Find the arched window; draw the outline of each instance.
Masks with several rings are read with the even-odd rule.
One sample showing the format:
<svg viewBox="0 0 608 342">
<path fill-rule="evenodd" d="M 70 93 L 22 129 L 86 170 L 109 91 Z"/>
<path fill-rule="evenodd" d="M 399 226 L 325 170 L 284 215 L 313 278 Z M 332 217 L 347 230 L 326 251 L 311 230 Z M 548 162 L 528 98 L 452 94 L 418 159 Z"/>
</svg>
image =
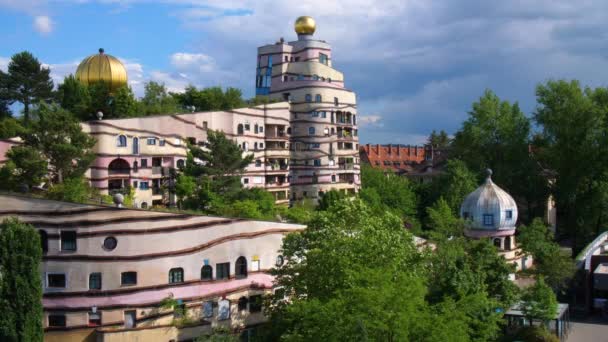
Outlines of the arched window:
<svg viewBox="0 0 608 342">
<path fill-rule="evenodd" d="M 184 272 L 183 268 L 171 268 L 169 272 L 169 284 L 180 283 L 184 282 Z"/>
<path fill-rule="evenodd" d="M 308 130 L 308 134 L 311 135 L 315 135 L 315 127 L 309 127 Z"/>
<path fill-rule="evenodd" d="M 213 270 L 212 266 L 208 265 L 204 265 L 201 269 L 201 280 L 205 280 L 208 281 L 213 279 Z"/>
<path fill-rule="evenodd" d="M 133 163 L 133 172 L 138 172 L 138 163 L 139 162 L 135 161 Z"/>
<path fill-rule="evenodd" d="M 147 209 L 148 205 L 147 202 L 142 202 L 140 206 L 142 209 Z"/>
<path fill-rule="evenodd" d="M 235 277 L 238 279 L 246 278 L 247 276 L 247 261 L 245 257 L 241 256 L 236 260 L 235 269 Z"/>
<path fill-rule="evenodd" d="M 248 302 L 248 298 L 243 296 L 244 297 L 240 297 L 238 301 L 238 310 L 241 311 L 247 310 Z"/>
<path fill-rule="evenodd" d="M 322 102 L 322 96 L 320 94 L 316 94 L 315 98 L 315 102 L 319 103 Z"/>
<path fill-rule="evenodd" d="M 242 144 L 242 148 L 244 151 L 248 151 L 248 144 L 247 142 L 243 142 Z"/>
<path fill-rule="evenodd" d="M 305 102 L 312 102 L 312 98 L 311 94 L 306 94 L 305 97 Z"/>
<path fill-rule="evenodd" d="M 244 134 L 244 128 L 243 124 L 239 124 L 237 127 L 237 134 L 241 135 Z"/>
<path fill-rule="evenodd" d="M 315 75 L 312 76 L 312 80 L 316 80 L 315 81 L 319 80 L 319 76 L 315 74 Z"/>
<path fill-rule="evenodd" d="M 185 161 L 183 159 L 179 159 L 176 164 L 177 166 L 177 168 L 182 169 L 185 167 Z"/>
<path fill-rule="evenodd" d="M 258 144 L 256 141 L 254 144 L 254 150 L 257 150 L 258 148 Z"/>
<path fill-rule="evenodd" d="M 139 154 L 139 139 L 136 137 L 133 138 L 133 139 L 132 153 L 136 155 Z"/>
<path fill-rule="evenodd" d="M 48 234 L 43 230 L 39 230 L 40 238 L 41 242 L 41 246 L 43 253 L 47 253 L 48 251 Z"/>
<path fill-rule="evenodd" d="M 117 145 L 119 147 L 126 147 L 127 145 L 127 137 L 124 135 L 120 135 L 118 136 Z"/>
<path fill-rule="evenodd" d="M 505 238 L 505 244 L 504 249 L 507 250 L 511 250 L 512 246 L 511 248 L 512 238 L 514 237 L 509 236 Z"/>
</svg>

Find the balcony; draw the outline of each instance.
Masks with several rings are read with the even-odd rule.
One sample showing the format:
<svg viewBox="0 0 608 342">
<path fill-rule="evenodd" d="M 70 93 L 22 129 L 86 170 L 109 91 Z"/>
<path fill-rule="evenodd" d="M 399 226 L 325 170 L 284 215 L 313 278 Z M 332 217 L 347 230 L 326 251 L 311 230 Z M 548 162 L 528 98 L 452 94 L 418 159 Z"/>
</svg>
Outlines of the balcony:
<svg viewBox="0 0 608 342">
<path fill-rule="evenodd" d="M 162 191 L 161 188 L 157 187 L 153 187 L 152 190 L 152 194 L 155 195 L 162 195 Z"/>
<path fill-rule="evenodd" d="M 354 170 L 354 164 L 352 163 L 345 163 L 343 164 L 339 164 L 339 168 L 342 170 Z"/>
<path fill-rule="evenodd" d="M 162 167 L 160 166 L 152 166 L 152 174 L 154 175 L 158 175 L 162 174 Z"/>
<path fill-rule="evenodd" d="M 128 176 L 130 173 L 130 168 L 118 168 L 114 169 L 109 169 L 108 172 L 109 175 L 123 175 Z"/>
</svg>

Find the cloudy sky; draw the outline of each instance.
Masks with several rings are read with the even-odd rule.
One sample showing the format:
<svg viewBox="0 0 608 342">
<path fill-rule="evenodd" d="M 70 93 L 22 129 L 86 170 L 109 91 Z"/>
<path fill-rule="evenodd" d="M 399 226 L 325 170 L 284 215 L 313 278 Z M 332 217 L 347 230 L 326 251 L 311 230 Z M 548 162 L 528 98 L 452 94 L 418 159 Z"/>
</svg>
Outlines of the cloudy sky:
<svg viewBox="0 0 608 342">
<path fill-rule="evenodd" d="M 608 0 L 512 0 L 498 1 L 476 0 L 313 0 L 309 1 L 217 0 L 0 0 L 0 68 L 5 68 L 11 55 L 27 49 L 51 67 L 55 80 L 75 71 L 78 61 L 102 48 L 125 61 L 133 90 L 141 96 L 146 80 L 162 81 L 174 92 L 190 84 L 201 86 L 221 85 L 241 88 L 248 97 L 253 96 L 257 46 L 273 43 L 281 37 L 294 41 L 293 22 L 298 15 L 312 15 L 317 21 L 316 37 L 333 44 L 334 67 L 344 72 L 347 86 L 357 92 L 360 118 L 361 143 L 422 143 L 433 129 L 456 132 L 472 104 L 487 87 L 493 90 L 502 98 L 519 102 L 526 113 L 531 114 L 535 108 L 534 87 L 547 79 L 574 78 L 589 86 L 605 86 L 608 79 Z"/>
</svg>

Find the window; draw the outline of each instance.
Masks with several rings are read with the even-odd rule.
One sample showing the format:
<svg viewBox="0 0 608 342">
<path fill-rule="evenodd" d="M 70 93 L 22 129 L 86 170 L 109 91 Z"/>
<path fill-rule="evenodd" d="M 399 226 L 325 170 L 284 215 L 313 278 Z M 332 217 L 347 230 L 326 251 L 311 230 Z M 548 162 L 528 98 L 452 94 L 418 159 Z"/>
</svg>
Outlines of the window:
<svg viewBox="0 0 608 342">
<path fill-rule="evenodd" d="M 322 96 L 320 94 L 316 94 L 315 98 L 315 102 L 319 103 L 322 102 Z"/>
<path fill-rule="evenodd" d="M 101 313 L 99 312 L 89 312 L 88 315 L 88 326 L 100 326 L 101 324 Z"/>
<path fill-rule="evenodd" d="M 264 149 L 264 143 L 259 143 L 259 147 L 260 149 Z"/>
<path fill-rule="evenodd" d="M 257 159 L 255 162 L 255 166 L 257 167 L 261 167 L 261 160 Z"/>
<path fill-rule="evenodd" d="M 311 148 L 320 148 L 320 143 L 313 143 L 312 145 L 311 143 Z"/>
<path fill-rule="evenodd" d="M 138 172 L 139 166 L 137 161 L 134 161 L 133 164 L 133 172 L 136 173 Z"/>
<path fill-rule="evenodd" d="M 237 129 L 237 134 L 241 135 L 244 134 L 244 128 L 243 124 L 238 124 Z"/>
<path fill-rule="evenodd" d="M 287 62 L 289 61 L 289 58 L 286 54 L 284 57 L 284 61 Z"/>
<path fill-rule="evenodd" d="M 278 267 L 282 266 L 284 263 L 284 257 L 282 255 L 278 255 L 276 259 L 275 265 Z"/>
<path fill-rule="evenodd" d="M 312 117 L 319 117 L 319 112 L 315 111 L 312 111 L 311 113 Z"/>
<path fill-rule="evenodd" d="M 484 226 L 492 226 L 494 225 L 493 216 L 492 214 L 484 214 L 483 217 L 483 222 Z"/>
<path fill-rule="evenodd" d="M 493 241 L 493 245 L 499 249 L 501 249 L 501 244 L 502 246 L 501 239 L 499 238 L 495 238 Z"/>
<path fill-rule="evenodd" d="M 140 208 L 145 209 L 148 207 L 147 202 L 143 202 L 140 204 Z"/>
<path fill-rule="evenodd" d="M 208 129 L 208 123 L 207 121 L 203 121 L 202 124 L 203 129 L 206 130 Z"/>
<path fill-rule="evenodd" d="M 115 237 L 111 236 L 105 238 L 103 244 L 104 249 L 108 250 L 109 251 L 114 250 L 117 246 L 117 240 Z"/>
<path fill-rule="evenodd" d="M 326 113 L 327 112 L 323 111 L 321 113 L 320 111 L 321 117 L 322 118 L 326 118 Z"/>
<path fill-rule="evenodd" d="M 172 268 L 169 272 L 169 284 L 180 283 L 184 282 L 184 272 L 183 268 Z"/>
<path fill-rule="evenodd" d="M 467 212 L 463 212 L 463 219 L 467 220 L 469 217 L 469 213 Z"/>
<path fill-rule="evenodd" d="M 212 274 L 213 272 L 213 268 L 209 265 L 204 265 L 201 269 L 201 280 L 208 280 L 206 281 L 212 280 L 213 276 Z"/>
<path fill-rule="evenodd" d="M 241 256 L 237 260 L 235 264 L 235 275 L 237 279 L 247 278 L 247 261 L 245 257 Z"/>
<path fill-rule="evenodd" d="M 321 166 L 321 161 L 320 159 L 316 159 L 313 161 L 313 165 L 319 167 L 317 166 Z"/>
<path fill-rule="evenodd" d="M 137 272 L 130 271 L 128 272 L 122 272 L 121 275 L 121 284 L 122 286 L 135 285 L 137 284 Z"/>
<path fill-rule="evenodd" d="M 74 231 L 61 231 L 61 251 L 76 251 L 77 247 L 77 243 L 76 232 Z"/>
<path fill-rule="evenodd" d="M 311 135 L 315 135 L 315 127 L 309 127 L 308 130 L 308 134 Z"/>
<path fill-rule="evenodd" d="M 217 280 L 224 279 L 229 279 L 230 273 L 230 263 L 220 263 L 216 264 L 216 278 Z"/>
<path fill-rule="evenodd" d="M 295 62 L 299 62 L 300 61 L 300 57 L 295 57 Z"/>
<path fill-rule="evenodd" d="M 254 142 L 254 150 L 258 150 L 258 143 L 256 142 Z"/>
<path fill-rule="evenodd" d="M 261 312 L 262 310 L 262 302 L 263 304 L 262 296 L 260 295 L 254 295 L 256 296 L 251 296 L 249 299 L 249 311 L 252 312 Z"/>
<path fill-rule="evenodd" d="M 182 169 L 185 167 L 185 161 L 183 159 L 179 159 L 176 164 L 177 168 Z"/>
<path fill-rule="evenodd" d="M 66 318 L 65 314 L 49 314 L 48 319 L 48 326 L 51 327 L 65 327 L 66 325 Z"/>
<path fill-rule="evenodd" d="M 102 277 L 101 273 L 95 272 L 97 273 L 91 273 L 89 276 L 89 289 L 92 290 L 101 290 L 102 286 Z"/>
<path fill-rule="evenodd" d="M 156 145 L 156 138 L 154 137 L 150 137 L 148 138 L 147 139 L 147 144 L 150 145 Z"/>
<path fill-rule="evenodd" d="M 319 54 L 319 62 L 323 64 L 328 65 L 328 56 L 326 54 L 320 53 Z"/>
<path fill-rule="evenodd" d="M 203 303 L 202 310 L 202 314 L 203 318 L 209 318 L 213 317 L 213 311 L 214 303 L 211 301 L 206 301 Z"/>
<path fill-rule="evenodd" d="M 264 132 L 264 126 L 260 126 L 259 128 L 259 132 L 262 133 Z"/>
<path fill-rule="evenodd" d="M 40 239 L 41 243 L 41 246 L 43 253 L 47 253 L 48 251 L 48 234 L 43 230 L 39 230 Z"/>
<path fill-rule="evenodd" d="M 339 101 L 337 97 L 334 97 L 334 105 L 337 106 L 339 105 Z"/>
<path fill-rule="evenodd" d="M 165 146 L 165 139 L 160 139 L 159 142 L 159 146 Z"/>
<path fill-rule="evenodd" d="M 312 98 L 311 94 L 306 94 L 305 97 L 305 102 L 312 102 Z"/>
<path fill-rule="evenodd" d="M 512 218 L 512 210 L 507 210 L 506 213 L 506 218 L 507 220 L 511 220 Z"/>
<path fill-rule="evenodd" d="M 132 153 L 136 155 L 139 154 L 139 139 L 136 137 L 133 138 L 132 147 Z"/>
<path fill-rule="evenodd" d="M 243 297 L 245 296 L 241 297 L 240 297 L 238 301 L 238 310 L 241 311 L 247 310 L 248 305 L 248 301 L 247 297 Z"/>
<path fill-rule="evenodd" d="M 243 178 L 243 184 L 248 184 L 249 182 L 249 178 Z"/>
<path fill-rule="evenodd" d="M 244 151 L 248 151 L 248 144 L 247 142 L 243 142 L 242 144 L 242 148 Z"/>
<path fill-rule="evenodd" d="M 319 80 L 319 76 L 315 74 L 312 76 L 312 80 L 317 81 Z"/>
<path fill-rule="evenodd" d="M 47 288 L 65 288 L 66 286 L 66 275 L 62 273 L 60 274 L 47 274 Z"/>
<path fill-rule="evenodd" d="M 332 175 L 331 178 L 331 182 L 334 183 L 336 182 L 336 175 Z"/>
<path fill-rule="evenodd" d="M 124 311 L 124 327 L 128 329 L 135 328 L 136 326 L 136 311 L 134 310 L 127 310 L 129 311 Z"/>
<path fill-rule="evenodd" d="M 250 131 L 250 124 L 246 123 L 244 126 L 245 131 Z"/>
<path fill-rule="evenodd" d="M 148 160 L 146 159 L 141 159 L 140 162 L 142 168 L 147 168 L 148 164 Z"/>
<path fill-rule="evenodd" d="M 126 147 L 127 145 L 127 137 L 123 135 L 119 135 L 118 137 L 117 146 L 120 147 Z"/>
<path fill-rule="evenodd" d="M 149 182 L 147 181 L 141 181 L 140 184 L 140 190 L 149 190 Z"/>
</svg>

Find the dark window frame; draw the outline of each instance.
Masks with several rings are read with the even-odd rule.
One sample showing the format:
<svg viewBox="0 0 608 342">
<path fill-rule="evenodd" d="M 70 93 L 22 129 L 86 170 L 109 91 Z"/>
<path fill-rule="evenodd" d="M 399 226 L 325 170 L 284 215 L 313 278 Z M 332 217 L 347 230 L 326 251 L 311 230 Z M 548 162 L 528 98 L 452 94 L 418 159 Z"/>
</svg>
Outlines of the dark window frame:
<svg viewBox="0 0 608 342">
<path fill-rule="evenodd" d="M 247 260 L 244 256 L 239 256 L 241 257 L 238 257 L 235 263 L 235 278 L 238 279 L 242 279 L 247 278 L 248 273 L 248 269 Z"/>
<path fill-rule="evenodd" d="M 183 283 L 185 278 L 184 273 L 184 269 L 180 267 L 176 267 L 178 268 L 173 268 L 169 270 L 169 284 L 174 284 Z"/>
<path fill-rule="evenodd" d="M 62 252 L 73 252 L 77 251 L 77 232 L 74 230 L 62 230 L 60 233 L 60 242 L 61 246 L 60 247 Z M 73 240 L 72 242 L 72 238 L 73 236 Z M 73 247 L 72 245 L 73 242 Z"/>
<path fill-rule="evenodd" d="M 89 284 L 89 290 L 101 290 L 102 288 L 102 273 L 98 272 L 93 272 L 89 274 L 89 281 L 88 286 Z M 92 286 L 95 284 L 99 284 L 94 287 Z M 97 279 L 94 278 L 99 278 Z"/>
<path fill-rule="evenodd" d="M 66 327 L 67 320 L 65 314 L 49 314 L 48 317 L 48 327 Z"/>
<path fill-rule="evenodd" d="M 229 261 L 224 263 L 217 263 L 215 269 L 216 267 L 216 280 L 230 279 L 230 265 Z"/>
<path fill-rule="evenodd" d="M 209 281 L 213 280 L 213 267 L 210 265 L 203 265 L 201 268 L 201 280 L 205 281 Z"/>
<path fill-rule="evenodd" d="M 137 285 L 137 272 L 133 271 L 127 271 L 121 273 L 121 286 L 132 286 Z"/>
<path fill-rule="evenodd" d="M 49 288 L 66 288 L 67 286 L 67 275 L 64 273 L 47 273 L 46 276 L 46 287 Z M 62 277 L 62 282 L 59 278 L 55 279 L 55 277 Z"/>
</svg>

